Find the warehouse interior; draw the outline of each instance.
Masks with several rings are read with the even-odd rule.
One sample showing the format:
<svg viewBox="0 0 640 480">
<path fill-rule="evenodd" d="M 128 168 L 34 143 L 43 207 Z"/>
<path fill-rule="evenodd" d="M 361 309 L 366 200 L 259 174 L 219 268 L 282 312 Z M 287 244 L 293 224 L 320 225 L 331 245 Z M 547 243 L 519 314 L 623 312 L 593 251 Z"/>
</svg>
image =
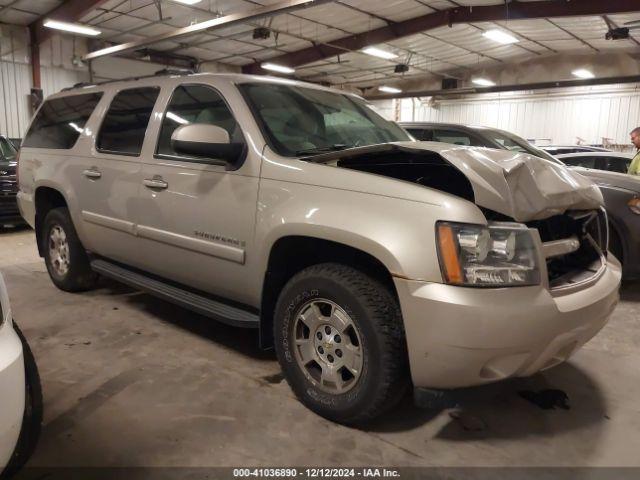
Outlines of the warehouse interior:
<svg viewBox="0 0 640 480">
<path fill-rule="evenodd" d="M 617 305 L 600 332 L 562 364 L 533 374 L 459 389 L 453 402 L 428 409 L 408 390 L 394 409 L 363 425 L 341 425 L 307 409 L 290 387 L 273 350 L 261 348 L 264 331 L 234 328 L 110 278 L 100 277 L 96 288 L 79 294 L 58 290 L 50 280 L 41 242 L 21 205 L 23 220 L 0 221 L 0 271 L 5 281 L 13 317 L 33 352 L 41 380 L 43 411 L 39 439 L 18 478 L 61 478 L 77 467 L 80 477 L 102 471 L 108 479 L 119 468 L 146 469 L 140 479 L 166 475 L 233 478 L 232 468 L 275 467 L 313 467 L 386 467 L 399 469 L 405 478 L 463 476 L 470 479 L 486 472 L 448 468 L 498 467 L 494 475 L 533 474 L 530 467 L 550 467 L 550 478 L 571 478 L 573 468 L 628 467 L 621 475 L 638 474 L 640 432 L 640 280 L 633 274 L 623 276 Z M 35 114 L 49 95 L 120 85 L 117 80 L 145 81 L 155 75 L 197 82 L 201 74 L 272 76 L 282 85 L 306 82 L 354 96 L 387 120 L 398 123 L 421 141 L 408 126 L 436 129 L 427 140 L 433 149 L 439 128 L 488 128 L 518 136 L 540 152 L 562 147 L 570 154 L 601 152 L 627 160 L 623 172 L 598 177 L 597 167 L 560 158 L 568 167 L 588 167 L 593 186 L 631 192 L 623 207 L 612 207 L 605 191 L 602 205 L 609 221 L 617 222 L 615 208 L 624 208 L 626 227 L 607 237 L 609 247 L 630 271 L 640 239 L 640 176 L 628 175 L 640 148 L 640 52 L 640 3 L 636 0 L 121 0 L 0 0 L 0 136 L 15 142 L 20 176 L 12 181 L 22 193 L 32 170 L 22 169 L 26 162 L 43 163 L 24 141 Z M 225 249 L 238 248 L 246 239 L 203 227 L 198 242 L 217 240 Z M 256 213 L 295 198 L 293 187 L 258 203 Z M 542 197 L 524 203 L 530 207 L 561 196 L 552 184 Z M 396 225 L 382 222 L 372 230 L 391 240 Z M 500 185 L 526 183 L 507 168 Z M 343 224 L 359 223 L 357 216 L 370 214 L 364 206 Z M 454 147 L 484 147 L 455 137 Z M 425 280 L 392 271 L 394 279 Z M 311 209 L 305 221 L 321 224 Z M 284 225 L 286 214 L 271 215 Z M 74 126 L 86 138 L 96 135 Z M 398 195 L 393 187 L 382 197 Z M 475 169 L 466 157 L 465 169 Z M 265 227 L 259 221 L 252 234 Z"/>
</svg>

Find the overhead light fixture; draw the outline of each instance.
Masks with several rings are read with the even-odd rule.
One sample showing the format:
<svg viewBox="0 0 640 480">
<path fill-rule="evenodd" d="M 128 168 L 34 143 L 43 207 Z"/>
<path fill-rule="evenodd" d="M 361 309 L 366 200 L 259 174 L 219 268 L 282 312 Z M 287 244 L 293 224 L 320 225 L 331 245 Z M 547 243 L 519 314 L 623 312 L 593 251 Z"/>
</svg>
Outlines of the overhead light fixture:
<svg viewBox="0 0 640 480">
<path fill-rule="evenodd" d="M 483 78 L 474 78 L 473 80 L 472 78 L 472 83 L 484 87 L 491 87 L 496 85 L 493 81 Z"/>
<path fill-rule="evenodd" d="M 380 91 L 387 93 L 393 93 L 391 94 L 397 93 L 401 93 L 402 91 L 403 90 L 394 87 L 386 86 L 381 86 L 377 89 Z"/>
<path fill-rule="evenodd" d="M 46 19 L 43 25 L 48 28 L 82 35 L 93 36 L 101 35 L 101 31 L 93 28 L 82 25 L 74 24 L 50 19 Z"/>
<path fill-rule="evenodd" d="M 362 50 L 363 53 L 380 58 L 387 59 L 393 59 L 399 56 L 391 52 L 374 47 L 367 47 Z"/>
<path fill-rule="evenodd" d="M 518 43 L 520 41 L 516 37 L 512 35 L 501 30 L 495 29 L 491 29 L 493 30 L 488 30 L 483 33 L 484 37 L 489 39 L 498 43 L 505 44 L 505 45 L 510 44 Z"/>
<path fill-rule="evenodd" d="M 201 2 L 201 0 L 172 0 L 172 1 L 183 4 L 188 5 L 193 5 Z"/>
<path fill-rule="evenodd" d="M 286 74 L 291 74 L 295 72 L 295 69 L 282 65 L 267 62 L 261 64 L 261 68 L 268 70 Z"/>
<path fill-rule="evenodd" d="M 573 71 L 572 70 L 572 74 L 577 77 L 581 79 L 591 79 L 595 78 L 595 75 L 590 71 L 586 69 L 577 69 Z"/>
</svg>

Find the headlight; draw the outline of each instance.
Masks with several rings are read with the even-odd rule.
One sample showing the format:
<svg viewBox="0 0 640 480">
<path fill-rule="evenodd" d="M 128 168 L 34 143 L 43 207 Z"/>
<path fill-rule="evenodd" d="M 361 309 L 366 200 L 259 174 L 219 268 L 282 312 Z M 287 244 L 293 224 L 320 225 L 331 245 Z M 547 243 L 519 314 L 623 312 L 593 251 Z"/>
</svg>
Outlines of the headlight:
<svg viewBox="0 0 640 480">
<path fill-rule="evenodd" d="M 502 222 L 490 223 L 488 227 L 479 225 L 444 222 L 437 222 L 437 240 L 440 265 L 445 282 L 454 285 L 482 287 L 519 286 L 540 284 L 540 275 L 537 252 L 528 228 L 524 224 Z"/>
<path fill-rule="evenodd" d="M 629 200 L 627 204 L 630 210 L 634 213 L 640 215 L 640 198 L 636 197 L 635 197 L 630 200 Z"/>
</svg>

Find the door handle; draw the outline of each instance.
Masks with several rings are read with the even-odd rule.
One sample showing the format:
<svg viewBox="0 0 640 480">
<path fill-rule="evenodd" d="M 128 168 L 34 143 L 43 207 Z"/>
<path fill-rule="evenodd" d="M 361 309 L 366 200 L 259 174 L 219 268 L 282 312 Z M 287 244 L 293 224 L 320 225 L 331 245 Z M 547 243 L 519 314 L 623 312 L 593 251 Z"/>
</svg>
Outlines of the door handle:
<svg viewBox="0 0 640 480">
<path fill-rule="evenodd" d="M 143 184 L 147 187 L 151 189 L 164 189 L 168 188 L 168 183 L 163 180 L 161 176 L 155 176 L 151 179 L 145 179 L 143 180 Z"/>
<path fill-rule="evenodd" d="M 85 170 L 82 172 L 85 177 L 92 179 L 97 179 L 101 178 L 102 175 L 100 171 L 98 171 L 96 167 L 92 167 L 89 169 Z"/>
</svg>

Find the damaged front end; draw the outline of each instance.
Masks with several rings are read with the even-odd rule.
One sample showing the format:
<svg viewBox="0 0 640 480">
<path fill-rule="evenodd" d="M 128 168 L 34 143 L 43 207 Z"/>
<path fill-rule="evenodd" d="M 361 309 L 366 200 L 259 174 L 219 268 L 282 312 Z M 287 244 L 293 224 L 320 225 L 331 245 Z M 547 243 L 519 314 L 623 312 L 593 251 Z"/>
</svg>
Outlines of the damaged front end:
<svg viewBox="0 0 640 480">
<path fill-rule="evenodd" d="M 307 161 L 333 164 L 338 167 L 361 171 L 406 181 L 454 195 L 474 203 L 481 209 L 489 223 L 489 227 L 458 226 L 442 221 L 438 228 L 440 261 L 445 281 L 450 284 L 480 286 L 532 285 L 542 281 L 552 290 L 573 289 L 595 278 L 605 268 L 608 242 L 608 225 L 601 192 L 590 180 L 546 159 L 501 150 L 461 147 L 429 142 L 404 142 L 369 146 L 314 156 Z M 531 261 L 533 246 L 525 244 L 522 229 L 536 231 L 540 239 L 540 256 L 536 262 Z M 447 272 L 446 247 L 441 241 L 448 236 L 465 266 L 453 264 Z"/>
</svg>

